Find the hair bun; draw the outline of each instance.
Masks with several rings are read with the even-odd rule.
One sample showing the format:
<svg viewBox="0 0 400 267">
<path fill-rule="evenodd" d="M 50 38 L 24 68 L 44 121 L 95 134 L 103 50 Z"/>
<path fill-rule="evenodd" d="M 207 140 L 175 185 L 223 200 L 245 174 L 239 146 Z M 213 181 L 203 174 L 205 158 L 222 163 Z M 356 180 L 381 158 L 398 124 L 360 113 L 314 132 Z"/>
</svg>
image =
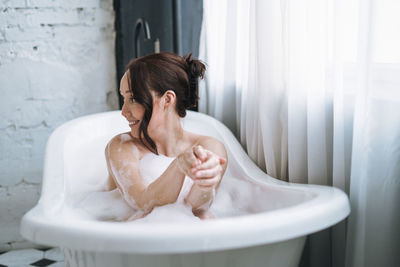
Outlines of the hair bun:
<svg viewBox="0 0 400 267">
<path fill-rule="evenodd" d="M 190 54 L 187 54 L 183 57 L 185 60 L 187 64 L 187 71 L 188 75 L 193 77 L 194 78 L 200 78 L 198 77 L 204 78 L 204 76 L 206 68 L 204 64 L 199 60 L 195 59 L 193 59 L 192 54 L 193 53 L 188 53 Z"/>
<path fill-rule="evenodd" d="M 187 107 L 191 107 L 195 106 L 198 99 L 199 99 L 198 94 L 198 79 L 199 77 L 203 79 L 205 73 L 206 67 L 200 60 L 194 59 L 193 60 L 192 53 L 188 53 L 190 54 L 187 54 L 183 57 L 187 65 L 187 67 L 186 71 L 188 75 L 189 81 L 189 86 L 187 95 L 188 97 L 188 103 Z"/>
</svg>

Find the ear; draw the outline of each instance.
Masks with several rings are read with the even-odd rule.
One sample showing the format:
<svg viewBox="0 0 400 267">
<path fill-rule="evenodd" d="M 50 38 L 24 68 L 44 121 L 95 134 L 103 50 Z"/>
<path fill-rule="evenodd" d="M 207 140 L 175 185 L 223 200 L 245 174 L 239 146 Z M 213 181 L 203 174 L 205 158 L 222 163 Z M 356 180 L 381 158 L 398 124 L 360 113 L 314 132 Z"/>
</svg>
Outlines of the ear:
<svg viewBox="0 0 400 267">
<path fill-rule="evenodd" d="M 173 107 L 175 103 L 176 99 L 176 94 L 171 90 L 167 90 L 162 97 L 163 101 L 164 110 L 165 109 L 167 109 Z"/>
</svg>

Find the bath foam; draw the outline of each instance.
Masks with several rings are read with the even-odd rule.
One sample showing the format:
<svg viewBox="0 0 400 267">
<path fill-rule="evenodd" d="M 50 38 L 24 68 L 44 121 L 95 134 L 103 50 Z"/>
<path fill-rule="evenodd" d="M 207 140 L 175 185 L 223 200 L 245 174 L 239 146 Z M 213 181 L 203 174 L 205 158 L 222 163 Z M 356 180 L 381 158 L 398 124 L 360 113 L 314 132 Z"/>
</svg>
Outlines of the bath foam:
<svg viewBox="0 0 400 267">
<path fill-rule="evenodd" d="M 118 188 L 110 191 L 96 192 L 92 192 L 87 195 L 79 204 L 83 211 L 92 216 L 94 219 L 104 221 L 124 221 L 128 220 L 130 216 L 134 213 L 139 211 L 134 209 L 130 206 L 121 198 L 121 194 Z"/>
<path fill-rule="evenodd" d="M 152 213 L 147 217 L 131 222 L 120 222 L 106 223 L 96 220 L 88 212 L 92 211 L 101 220 L 112 220 L 113 209 L 104 209 L 96 206 L 103 193 L 108 192 L 113 202 L 125 202 L 118 191 L 112 192 L 113 188 L 108 183 L 108 174 L 104 154 L 104 150 L 109 140 L 129 128 L 120 111 L 114 111 L 83 117 L 67 123 L 56 130 L 49 139 L 46 151 L 42 191 L 40 202 L 21 219 L 21 233 L 23 237 L 33 242 L 49 246 L 61 246 L 66 256 L 67 265 L 84 265 L 96 267 L 149 266 L 221 266 L 298 266 L 306 236 L 331 226 L 348 216 L 350 209 L 349 201 L 345 193 L 336 188 L 313 185 L 303 185 L 278 181 L 267 175 L 252 162 L 233 135 L 225 126 L 212 117 L 196 112 L 188 111 L 186 116 L 182 121 L 185 130 L 199 134 L 213 136 L 225 144 L 228 155 L 228 168 L 211 208 L 216 210 L 217 219 L 213 220 L 169 223 L 171 219 L 185 220 L 185 209 L 177 215 L 168 213 L 161 223 L 139 223 L 145 220 L 152 220 L 157 213 Z M 63 205 L 77 220 L 61 217 Z M 116 208 L 119 204 L 111 203 L 105 198 L 105 202 Z M 115 214 L 115 220 L 125 212 L 122 208 L 120 214 Z M 168 210 L 172 206 L 164 207 L 166 212 L 176 212 Z M 249 213 L 252 215 L 236 216 L 241 213 Z M 109 217 L 99 216 L 106 212 Z"/>
<path fill-rule="evenodd" d="M 119 137 L 121 142 L 126 142 L 132 140 L 132 138 L 129 134 L 125 133 L 122 133 Z"/>
<path fill-rule="evenodd" d="M 103 149 L 106 145 L 109 139 L 86 144 L 82 148 L 82 153 L 78 153 L 76 162 L 80 162 L 81 166 L 75 166 L 74 170 L 80 170 L 71 174 L 80 176 L 74 179 L 67 193 L 67 199 L 61 215 L 69 219 L 76 219 L 114 221 L 150 222 L 158 222 L 175 220 L 180 221 L 195 221 L 200 220 L 191 213 L 191 207 L 184 204 L 184 199 L 193 185 L 193 181 L 190 177 L 186 177 L 180 193 L 175 203 L 154 208 L 151 213 L 142 218 L 143 212 L 136 207 L 133 199 L 125 199 L 119 189 L 111 189 L 107 187 L 108 176 L 105 166 L 105 162 Z M 266 202 L 255 203 L 256 195 L 266 195 L 258 185 L 244 179 L 235 177 L 228 166 L 213 202 L 209 210 L 217 217 L 226 217 L 243 215 L 260 211 Z M 148 185 L 160 176 L 174 159 L 163 155 L 157 155 L 147 152 L 139 162 L 139 170 L 145 184 Z M 99 143 L 104 144 L 103 148 L 99 148 Z"/>
<path fill-rule="evenodd" d="M 192 178 L 186 176 L 179 195 L 177 201 L 171 204 L 155 207 L 149 214 L 142 218 L 135 220 L 137 222 L 159 222 L 167 220 L 170 221 L 187 221 L 200 220 L 191 213 L 191 207 L 184 204 L 184 199 L 189 192 L 193 184 Z M 151 153 L 146 153 L 139 162 L 139 170 L 146 186 L 150 185 L 154 181 L 165 171 L 175 158 L 162 155 L 158 155 Z"/>
</svg>

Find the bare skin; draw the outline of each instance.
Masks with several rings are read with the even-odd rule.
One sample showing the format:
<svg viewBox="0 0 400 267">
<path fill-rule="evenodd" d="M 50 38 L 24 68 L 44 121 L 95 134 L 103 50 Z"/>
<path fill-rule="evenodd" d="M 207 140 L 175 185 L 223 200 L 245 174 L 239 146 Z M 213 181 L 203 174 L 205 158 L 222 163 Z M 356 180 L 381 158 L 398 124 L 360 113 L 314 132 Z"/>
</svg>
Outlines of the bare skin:
<svg viewBox="0 0 400 267">
<path fill-rule="evenodd" d="M 193 214 L 202 219 L 207 219 L 213 217 L 209 209 L 227 166 L 227 155 L 224 145 L 216 139 L 208 136 L 203 136 L 185 131 L 181 126 L 180 118 L 175 110 L 176 96 L 172 90 L 168 90 L 160 97 L 151 91 L 153 98 L 153 110 L 151 119 L 148 126 L 148 133 L 155 143 L 159 154 L 175 158 L 163 174 L 148 186 L 144 183 L 139 171 L 139 162 L 144 155 L 152 152 L 139 141 L 139 128 L 144 112 L 144 108 L 134 100 L 128 85 L 128 77 L 126 73 L 121 80 L 120 92 L 124 99 L 124 104 L 122 108 L 122 114 L 130 124 L 131 131 L 114 137 L 107 146 L 105 152 L 110 178 L 110 188 L 118 187 L 126 200 L 137 205 L 143 212 L 143 216 L 151 212 L 154 207 L 176 202 L 186 175 L 195 181 L 184 202 L 192 207 Z"/>
</svg>

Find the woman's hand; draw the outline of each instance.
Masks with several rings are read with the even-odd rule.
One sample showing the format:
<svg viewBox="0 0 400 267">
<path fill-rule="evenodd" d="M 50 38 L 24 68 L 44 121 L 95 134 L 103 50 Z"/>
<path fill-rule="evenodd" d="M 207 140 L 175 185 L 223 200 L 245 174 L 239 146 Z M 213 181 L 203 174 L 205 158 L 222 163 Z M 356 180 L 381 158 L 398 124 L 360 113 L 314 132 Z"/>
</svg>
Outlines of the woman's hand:
<svg viewBox="0 0 400 267">
<path fill-rule="evenodd" d="M 178 160 L 180 168 L 185 175 L 191 177 L 198 186 L 208 188 L 213 188 L 220 181 L 222 169 L 221 164 L 225 164 L 226 159 L 220 157 L 214 153 L 210 151 L 205 149 L 201 146 L 197 145 L 186 151 L 178 156 Z"/>
<path fill-rule="evenodd" d="M 220 181 L 222 177 L 223 168 L 220 166 L 226 163 L 226 159 L 220 157 L 211 151 L 205 149 L 199 145 L 193 147 L 193 151 L 196 158 L 200 160 L 201 164 L 197 164 L 190 170 L 193 175 L 194 183 L 198 186 L 202 188 L 206 188 L 211 189 L 215 188 Z"/>
<path fill-rule="evenodd" d="M 195 175 L 192 171 L 192 169 L 200 165 L 201 163 L 200 159 L 198 159 L 194 153 L 194 148 L 191 148 L 180 154 L 177 158 L 178 163 L 179 167 L 183 173 L 187 176 L 192 177 L 190 178 L 195 179 Z"/>
<path fill-rule="evenodd" d="M 193 214 L 202 219 L 210 218 L 214 217 L 209 210 L 215 196 L 216 190 L 223 176 L 223 174 L 226 168 L 227 159 L 221 157 L 217 154 L 223 155 L 227 158 L 227 155 L 222 143 L 214 139 L 210 138 L 202 142 L 207 144 L 207 149 L 199 145 L 192 147 L 193 155 L 197 159 L 197 164 L 191 168 L 188 172 L 195 183 L 184 200 L 185 204 L 191 205 Z M 214 150 L 209 151 L 210 148 Z M 213 151 L 218 151 L 218 154 L 217 153 Z"/>
</svg>

